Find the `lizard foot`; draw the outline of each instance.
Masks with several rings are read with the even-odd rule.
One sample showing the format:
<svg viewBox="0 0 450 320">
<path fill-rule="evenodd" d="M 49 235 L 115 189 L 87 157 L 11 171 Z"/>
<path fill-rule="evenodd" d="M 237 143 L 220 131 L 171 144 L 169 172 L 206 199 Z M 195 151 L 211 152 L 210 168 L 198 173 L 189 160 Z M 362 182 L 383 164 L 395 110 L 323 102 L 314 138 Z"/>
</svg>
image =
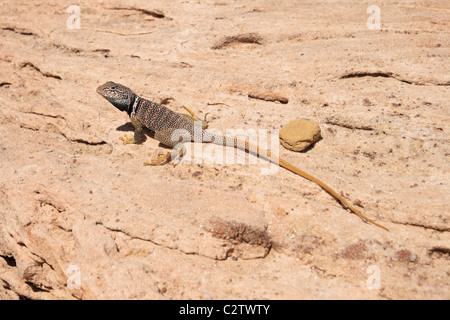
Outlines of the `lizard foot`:
<svg viewBox="0 0 450 320">
<path fill-rule="evenodd" d="M 125 135 L 120 137 L 120 138 L 123 142 L 123 144 L 131 144 L 135 143 L 135 140 L 133 136 L 132 135 L 124 134 Z"/>
<path fill-rule="evenodd" d="M 171 157 L 171 152 L 168 152 L 164 155 L 160 155 L 156 158 L 152 159 L 148 162 L 144 162 L 144 165 L 158 165 L 166 163 L 166 162 L 170 161 Z"/>
</svg>

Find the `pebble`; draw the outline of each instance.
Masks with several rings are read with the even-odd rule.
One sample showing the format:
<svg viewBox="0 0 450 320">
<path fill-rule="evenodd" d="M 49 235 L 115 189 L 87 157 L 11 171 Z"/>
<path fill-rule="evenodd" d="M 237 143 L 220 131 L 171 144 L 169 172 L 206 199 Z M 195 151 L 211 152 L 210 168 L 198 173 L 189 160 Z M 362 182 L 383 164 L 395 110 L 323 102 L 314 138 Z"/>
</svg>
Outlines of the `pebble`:
<svg viewBox="0 0 450 320">
<path fill-rule="evenodd" d="M 294 151 L 303 151 L 311 145 L 316 142 L 321 138 L 321 131 L 319 126 L 317 122 L 313 120 L 305 119 L 298 119 L 290 122 L 284 127 L 280 131 L 280 142 L 286 149 Z"/>
</svg>

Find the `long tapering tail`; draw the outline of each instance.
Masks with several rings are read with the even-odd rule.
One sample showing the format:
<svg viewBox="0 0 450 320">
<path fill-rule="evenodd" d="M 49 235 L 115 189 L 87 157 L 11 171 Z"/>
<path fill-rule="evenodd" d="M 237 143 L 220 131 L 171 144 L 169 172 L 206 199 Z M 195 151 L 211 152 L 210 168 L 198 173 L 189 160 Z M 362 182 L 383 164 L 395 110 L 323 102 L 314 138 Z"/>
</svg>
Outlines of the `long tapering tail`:
<svg viewBox="0 0 450 320">
<path fill-rule="evenodd" d="M 335 198 L 339 202 L 349 209 L 355 214 L 364 220 L 388 231 L 389 229 L 377 223 L 364 215 L 352 206 L 346 200 L 330 187 L 320 180 L 280 158 L 273 156 L 271 152 L 263 149 L 258 146 L 247 141 L 241 140 L 235 137 L 229 137 L 222 135 L 217 135 L 206 130 L 204 134 L 205 141 L 211 142 L 217 144 L 227 146 L 232 146 L 237 149 L 243 149 L 245 152 L 254 153 L 258 156 L 262 157 L 302 177 L 315 183 Z"/>
<path fill-rule="evenodd" d="M 309 180 L 315 183 L 332 195 L 332 196 L 349 209 L 355 214 L 361 218 L 379 227 L 389 231 L 389 229 L 375 222 L 364 215 L 352 206 L 342 197 L 330 187 L 323 182 L 291 164 L 280 158 L 278 161 L 280 166 L 288 170 Z"/>
</svg>

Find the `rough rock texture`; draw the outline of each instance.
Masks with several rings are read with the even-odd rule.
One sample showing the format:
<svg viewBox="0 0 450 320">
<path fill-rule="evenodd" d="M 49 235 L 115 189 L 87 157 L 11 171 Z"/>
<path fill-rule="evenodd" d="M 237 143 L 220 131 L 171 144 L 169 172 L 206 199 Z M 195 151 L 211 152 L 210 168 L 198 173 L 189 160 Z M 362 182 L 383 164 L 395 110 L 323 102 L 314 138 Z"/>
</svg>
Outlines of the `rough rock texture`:
<svg viewBox="0 0 450 320">
<path fill-rule="evenodd" d="M 381 3 L 381 30 L 367 29 L 367 8 L 373 2 L 338 1 L 134 1 L 73 1 L 80 9 L 81 29 L 69 29 L 76 22 L 67 11 L 70 3 L 53 0 L 38 2 L 19 0 L 0 3 L 0 299 L 82 299 L 113 298 L 170 299 L 182 298 L 225 299 L 331 298 L 372 299 L 449 299 L 450 215 L 449 129 L 450 99 L 448 1 L 409 1 Z M 162 151 L 150 133 L 140 145 L 123 145 L 118 137 L 133 130 L 128 118 L 95 93 L 95 87 L 109 80 L 119 82 L 178 111 L 183 103 L 202 116 L 209 111 L 210 126 L 219 129 L 279 129 L 291 119 L 308 118 L 320 122 L 323 140 L 305 155 L 280 149 L 280 155 L 335 188 L 370 217 L 390 228 L 390 233 L 367 223 L 342 208 L 331 196 L 312 183 L 282 169 L 272 175 L 260 175 L 262 165 L 187 163 L 176 166 L 146 167 L 141 164 Z M 250 98 L 281 96 L 286 103 L 272 99 Z"/>
<path fill-rule="evenodd" d="M 288 122 L 280 131 L 279 134 L 280 138 L 280 142 L 286 149 L 294 151 L 302 151 L 309 147 L 320 139 L 321 135 L 320 136 L 321 131 L 319 126 L 317 122 L 313 120 L 305 119 L 299 119 Z"/>
</svg>

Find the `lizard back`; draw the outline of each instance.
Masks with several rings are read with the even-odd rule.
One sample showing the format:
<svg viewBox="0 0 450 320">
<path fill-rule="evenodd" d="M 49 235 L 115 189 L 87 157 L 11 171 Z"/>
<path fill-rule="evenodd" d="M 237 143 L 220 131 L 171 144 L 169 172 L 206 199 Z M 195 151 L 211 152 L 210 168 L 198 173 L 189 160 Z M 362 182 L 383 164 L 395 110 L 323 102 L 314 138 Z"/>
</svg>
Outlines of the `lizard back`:
<svg viewBox="0 0 450 320">
<path fill-rule="evenodd" d="M 145 127 L 155 132 L 173 128 L 188 130 L 187 131 L 192 134 L 193 132 L 193 124 L 178 114 L 158 103 L 147 100 L 136 95 L 136 97 L 131 111 Z"/>
</svg>

